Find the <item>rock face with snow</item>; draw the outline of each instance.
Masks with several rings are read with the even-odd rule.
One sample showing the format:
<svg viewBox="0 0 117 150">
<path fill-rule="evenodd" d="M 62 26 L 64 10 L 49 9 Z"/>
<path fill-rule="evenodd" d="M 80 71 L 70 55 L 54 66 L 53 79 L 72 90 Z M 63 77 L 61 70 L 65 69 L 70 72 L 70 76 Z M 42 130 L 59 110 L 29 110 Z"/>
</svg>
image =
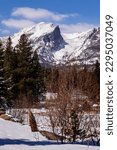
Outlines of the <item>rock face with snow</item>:
<svg viewBox="0 0 117 150">
<path fill-rule="evenodd" d="M 95 29 L 92 29 L 86 32 L 81 33 L 65 34 L 60 32 L 60 30 L 59 26 L 54 25 L 51 23 L 46 23 L 42 22 L 29 28 L 28 28 L 22 30 L 18 33 L 14 34 L 11 38 L 12 38 L 13 46 L 17 45 L 19 39 L 22 34 L 27 34 L 29 38 L 32 42 L 33 50 L 38 52 L 40 60 L 40 61 L 42 64 L 53 65 L 63 65 L 76 64 L 74 63 L 81 64 L 85 64 L 83 63 L 91 64 L 95 63 L 96 60 L 99 60 L 100 52 L 100 30 L 99 28 Z M 4 38 L 3 38 L 4 40 L 6 39 Z"/>
</svg>

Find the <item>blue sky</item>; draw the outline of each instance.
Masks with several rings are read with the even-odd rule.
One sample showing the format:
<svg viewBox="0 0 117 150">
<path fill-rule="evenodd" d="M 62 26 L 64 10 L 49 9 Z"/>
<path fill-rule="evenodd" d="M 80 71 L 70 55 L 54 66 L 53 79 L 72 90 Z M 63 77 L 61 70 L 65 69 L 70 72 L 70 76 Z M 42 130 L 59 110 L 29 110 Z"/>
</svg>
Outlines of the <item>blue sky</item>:
<svg viewBox="0 0 117 150">
<path fill-rule="evenodd" d="M 96 26 L 99 26 L 100 14 L 100 1 L 98 0 L 1 0 L 0 3 L 0 36 L 10 35 L 16 32 L 25 27 L 29 27 L 39 22 L 45 21 L 43 22 L 52 22 L 59 25 L 63 33 L 64 32 L 69 32 L 67 33 L 74 32 L 79 32 L 84 31 Z"/>
</svg>

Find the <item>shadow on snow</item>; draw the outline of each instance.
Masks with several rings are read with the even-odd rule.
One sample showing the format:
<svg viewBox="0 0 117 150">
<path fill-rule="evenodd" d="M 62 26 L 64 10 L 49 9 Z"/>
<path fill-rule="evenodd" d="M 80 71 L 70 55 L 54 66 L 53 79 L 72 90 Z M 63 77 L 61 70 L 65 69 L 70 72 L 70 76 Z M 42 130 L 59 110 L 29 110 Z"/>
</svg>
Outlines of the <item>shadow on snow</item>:
<svg viewBox="0 0 117 150">
<path fill-rule="evenodd" d="M 32 146 L 43 145 L 52 145 L 61 144 L 59 143 L 58 143 L 50 141 L 30 141 L 27 139 L 11 139 L 5 138 L 7 139 L 0 139 L 0 146 L 5 145 L 20 145 L 20 144 Z"/>
<path fill-rule="evenodd" d="M 5 138 L 7 139 L 0 139 L 0 146 L 9 145 L 22 145 L 20 144 L 31 146 L 37 146 L 42 145 L 40 146 L 53 145 L 61 145 L 61 142 L 57 142 L 47 141 L 31 141 L 27 139 L 11 139 Z M 77 144 L 84 145 L 97 146 L 97 144 L 95 144 L 90 141 L 84 141 L 86 142 L 82 142 L 68 143 L 63 143 L 66 144 Z"/>
</svg>

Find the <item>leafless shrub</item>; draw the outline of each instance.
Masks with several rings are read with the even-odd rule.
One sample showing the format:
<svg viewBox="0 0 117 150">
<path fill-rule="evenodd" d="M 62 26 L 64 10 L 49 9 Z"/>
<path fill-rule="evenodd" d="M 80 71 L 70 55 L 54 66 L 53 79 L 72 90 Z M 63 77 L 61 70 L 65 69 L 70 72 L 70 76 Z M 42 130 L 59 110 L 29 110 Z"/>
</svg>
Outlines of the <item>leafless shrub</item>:
<svg viewBox="0 0 117 150">
<path fill-rule="evenodd" d="M 93 77 L 92 73 L 91 73 L 85 69 L 86 70 L 81 70 L 77 71 L 77 69 L 73 67 L 69 67 L 69 68 L 64 70 L 62 69 L 59 70 L 58 83 L 58 87 L 54 88 L 57 89 L 57 98 L 53 100 L 50 100 L 46 102 L 47 111 L 50 121 L 52 128 L 53 133 L 55 133 L 61 135 L 61 142 L 63 143 L 65 139 L 74 142 L 77 140 L 85 140 L 89 135 L 91 140 L 92 140 L 90 135 L 93 134 L 95 136 L 99 137 L 99 135 L 95 129 L 98 129 L 96 128 L 94 123 L 92 128 L 91 127 L 92 122 L 91 121 L 92 118 L 84 118 L 85 114 L 85 113 L 89 113 L 93 111 L 92 106 L 92 104 L 96 101 L 95 95 L 97 95 L 99 91 L 95 88 L 92 86 L 97 86 L 94 78 Z M 50 87 L 49 88 L 52 93 L 53 89 L 51 88 L 51 84 L 49 81 Z M 92 129 L 93 127 L 94 132 L 92 133 Z"/>
<path fill-rule="evenodd" d="M 69 72 L 69 74 L 66 74 L 64 70 L 60 70 L 59 73 L 59 85 L 57 94 L 57 98 L 53 102 L 51 101 L 47 101 L 46 105 L 48 109 L 48 115 L 50 119 L 50 121 L 52 128 L 53 133 L 57 132 L 57 134 L 61 135 L 61 143 L 62 141 L 62 144 L 65 139 L 64 137 L 68 138 L 68 130 L 72 130 L 72 126 L 70 122 L 71 112 L 74 108 L 75 112 L 77 109 L 80 110 L 80 108 L 78 108 L 78 98 L 76 97 L 73 98 L 73 86 L 70 82 L 74 82 L 73 79 L 70 80 L 68 75 L 72 72 Z M 77 140 L 76 139 L 76 136 L 74 136 L 73 141 Z M 71 133 L 69 134 L 75 134 L 75 132 L 71 131 Z M 71 135 L 69 135 L 69 136 L 70 137 Z M 78 111 L 77 112 L 78 114 Z"/>
<path fill-rule="evenodd" d="M 25 119 L 26 115 L 25 117 L 26 112 L 25 109 L 14 109 L 10 110 L 9 114 L 12 115 L 13 119 L 14 118 L 19 122 L 23 124 L 25 123 Z"/>
<path fill-rule="evenodd" d="M 100 137 L 100 133 L 99 126 L 100 128 L 99 122 L 99 118 L 98 117 L 93 115 L 92 117 L 90 114 L 89 119 L 89 127 L 90 125 L 89 130 L 89 136 L 90 136 L 93 143 L 95 144 L 96 141 L 96 145 L 99 145 Z"/>
</svg>

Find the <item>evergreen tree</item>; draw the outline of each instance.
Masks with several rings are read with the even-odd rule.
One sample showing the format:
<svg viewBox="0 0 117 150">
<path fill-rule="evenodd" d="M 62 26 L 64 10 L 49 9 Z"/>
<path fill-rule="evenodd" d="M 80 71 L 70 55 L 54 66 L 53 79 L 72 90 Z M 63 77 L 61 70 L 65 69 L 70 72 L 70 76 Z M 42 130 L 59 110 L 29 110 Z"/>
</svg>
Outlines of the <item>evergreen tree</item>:
<svg viewBox="0 0 117 150">
<path fill-rule="evenodd" d="M 19 94 L 25 95 L 28 99 L 28 96 L 32 94 L 32 92 L 30 88 L 32 80 L 31 81 L 32 65 L 32 60 L 31 58 L 32 54 L 32 50 L 31 41 L 29 41 L 27 36 L 24 34 L 22 35 L 21 35 L 18 45 L 16 47 L 17 52 L 19 57 L 18 58 L 18 66 L 16 70 L 17 70 L 17 73 L 19 81 L 18 81 L 17 85 L 19 90 Z"/>
<path fill-rule="evenodd" d="M 6 107 L 6 87 L 4 75 L 4 52 L 1 40 L 0 42 L 0 107 Z"/>
<path fill-rule="evenodd" d="M 13 61 L 12 66 L 12 72 L 11 70 L 12 78 L 12 86 L 11 91 L 12 95 L 13 105 L 17 104 L 16 103 L 16 99 L 18 98 L 19 91 L 18 86 L 19 78 L 19 74 L 17 73 L 18 63 L 18 54 L 15 49 L 14 47 L 12 54 L 12 63 Z"/>
<path fill-rule="evenodd" d="M 13 97 L 12 86 L 13 88 L 14 83 L 12 78 L 13 76 L 14 63 L 13 56 L 13 50 L 11 38 L 9 37 L 6 43 L 5 54 L 4 64 L 5 72 L 5 77 L 7 89 L 7 102 L 9 106 L 12 105 Z"/>
<path fill-rule="evenodd" d="M 21 96 L 21 94 L 25 96 L 27 99 L 29 103 L 33 103 L 36 99 L 37 102 L 39 94 L 43 93 L 42 92 L 41 88 L 42 86 L 41 82 L 43 81 L 40 78 L 41 71 L 41 67 L 39 63 L 38 55 L 37 54 L 35 50 L 34 55 L 32 51 L 32 46 L 31 42 L 28 38 L 27 35 L 23 34 L 24 35 L 21 35 L 18 45 L 17 44 L 16 48 L 18 55 L 18 68 L 15 70 L 17 70 L 18 78 L 19 80 L 17 85 L 19 89 L 19 93 Z"/>
<path fill-rule="evenodd" d="M 39 58 L 37 52 L 35 51 L 33 55 L 32 62 L 32 67 L 33 65 L 32 70 L 32 76 L 34 81 L 33 84 L 34 82 L 33 87 L 34 85 L 33 89 L 33 93 L 35 96 L 38 101 L 39 95 L 40 95 L 45 91 L 44 78 L 43 72 L 44 74 L 43 69 L 41 66 L 39 62 Z"/>
<path fill-rule="evenodd" d="M 100 64 L 97 59 L 95 66 L 95 70 L 94 71 L 96 78 L 97 81 L 100 85 Z"/>
<path fill-rule="evenodd" d="M 7 40 L 6 44 L 5 53 L 5 59 L 4 63 L 5 67 L 5 74 L 7 78 L 10 78 L 12 67 L 13 63 L 12 58 L 12 54 L 13 50 L 11 38 L 9 37 Z"/>
</svg>

